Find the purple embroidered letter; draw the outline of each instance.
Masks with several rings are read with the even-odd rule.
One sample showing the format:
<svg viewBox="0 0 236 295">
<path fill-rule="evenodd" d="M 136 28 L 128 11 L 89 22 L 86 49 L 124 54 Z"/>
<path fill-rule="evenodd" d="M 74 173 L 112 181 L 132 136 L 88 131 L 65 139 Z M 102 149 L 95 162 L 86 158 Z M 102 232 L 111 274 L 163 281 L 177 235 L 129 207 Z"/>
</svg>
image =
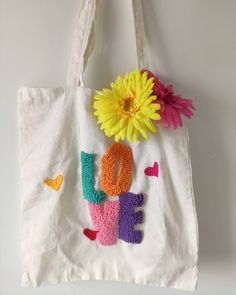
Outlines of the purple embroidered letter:
<svg viewBox="0 0 236 295">
<path fill-rule="evenodd" d="M 124 193 L 119 196 L 120 208 L 119 220 L 118 229 L 118 238 L 123 240 L 129 243 L 135 243 L 133 244 L 141 243 L 142 237 L 142 232 L 139 230 L 134 230 L 134 225 L 142 223 L 143 217 L 142 211 L 134 212 L 134 207 L 138 207 L 143 205 L 144 198 L 143 194 L 136 194 L 128 192 L 129 193 Z"/>
</svg>

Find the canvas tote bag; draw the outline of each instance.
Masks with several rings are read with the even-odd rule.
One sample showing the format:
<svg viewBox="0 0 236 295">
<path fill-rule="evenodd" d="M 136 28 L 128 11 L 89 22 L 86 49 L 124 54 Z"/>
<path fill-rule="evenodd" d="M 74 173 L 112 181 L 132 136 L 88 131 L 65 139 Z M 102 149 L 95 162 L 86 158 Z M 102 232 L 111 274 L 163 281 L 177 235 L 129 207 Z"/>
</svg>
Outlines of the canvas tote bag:
<svg viewBox="0 0 236 295">
<path fill-rule="evenodd" d="M 122 131 L 115 136 L 106 129 L 115 117 L 111 117 L 108 125 L 101 129 L 94 109 L 96 106 L 99 115 L 100 100 L 112 91 L 108 89 L 101 92 L 84 87 L 82 74 L 94 45 L 96 0 L 83 0 L 77 20 L 68 77 L 68 87 L 60 87 L 55 89 L 39 88 L 20 88 L 19 93 L 21 153 L 22 243 L 23 271 L 22 287 L 34 287 L 43 285 L 84 280 L 107 280 L 129 282 L 191 290 L 196 288 L 197 275 L 198 241 L 197 223 L 192 185 L 191 167 L 188 148 L 188 135 L 186 127 L 171 130 L 158 125 L 158 132 L 138 142 L 137 124 L 129 127 L 128 139 L 135 135 L 136 141 L 128 140 L 122 136 Z M 140 0 L 133 0 L 132 5 L 135 27 L 138 69 L 148 68 L 148 56 Z M 153 80 L 136 70 L 122 81 L 120 77 L 120 91 L 130 83 L 138 88 L 129 95 L 137 95 L 141 91 L 138 82 L 144 87 L 147 95 Z M 130 111 L 133 106 L 131 98 L 127 96 L 123 106 L 123 111 Z M 109 110 L 118 104 L 109 103 L 109 99 L 100 106 L 106 106 Z M 113 114 L 108 111 L 100 115 L 105 117 Z M 147 114 L 153 114 L 150 110 L 143 107 Z M 145 135 L 145 128 L 141 132 Z"/>
</svg>

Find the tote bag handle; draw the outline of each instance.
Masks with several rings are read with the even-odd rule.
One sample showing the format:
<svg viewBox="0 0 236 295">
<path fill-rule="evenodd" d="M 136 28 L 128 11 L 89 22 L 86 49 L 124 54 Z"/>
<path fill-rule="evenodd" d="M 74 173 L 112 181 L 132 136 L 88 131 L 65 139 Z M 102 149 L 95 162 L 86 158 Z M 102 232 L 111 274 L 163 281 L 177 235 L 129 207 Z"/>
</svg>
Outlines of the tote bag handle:
<svg viewBox="0 0 236 295">
<path fill-rule="evenodd" d="M 86 67 L 89 57 L 94 49 L 95 41 L 95 32 L 96 10 L 99 0 L 82 0 L 82 4 L 77 16 L 73 39 L 72 49 L 71 56 L 67 78 L 67 86 L 84 86 L 83 77 L 83 73 Z M 148 52 L 146 39 L 141 0 L 131 0 L 132 4 L 132 8 L 135 32 L 136 53 L 137 55 L 138 68 L 149 68 L 149 63 Z"/>
</svg>

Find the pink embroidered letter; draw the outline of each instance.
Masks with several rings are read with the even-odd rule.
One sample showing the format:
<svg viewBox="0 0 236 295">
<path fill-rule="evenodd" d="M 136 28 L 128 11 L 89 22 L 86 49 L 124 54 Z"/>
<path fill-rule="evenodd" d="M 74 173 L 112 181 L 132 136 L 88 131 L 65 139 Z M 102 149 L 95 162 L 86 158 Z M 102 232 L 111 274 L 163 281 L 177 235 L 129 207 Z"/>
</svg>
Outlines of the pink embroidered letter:
<svg viewBox="0 0 236 295">
<path fill-rule="evenodd" d="M 94 230 L 98 231 L 97 234 L 97 238 L 102 245 L 106 246 L 111 245 L 115 243 L 117 238 L 117 228 L 119 213 L 119 201 L 106 201 L 103 203 L 99 203 L 99 204 L 88 202 L 89 209 L 91 217 L 93 222 L 94 228 Z"/>
</svg>

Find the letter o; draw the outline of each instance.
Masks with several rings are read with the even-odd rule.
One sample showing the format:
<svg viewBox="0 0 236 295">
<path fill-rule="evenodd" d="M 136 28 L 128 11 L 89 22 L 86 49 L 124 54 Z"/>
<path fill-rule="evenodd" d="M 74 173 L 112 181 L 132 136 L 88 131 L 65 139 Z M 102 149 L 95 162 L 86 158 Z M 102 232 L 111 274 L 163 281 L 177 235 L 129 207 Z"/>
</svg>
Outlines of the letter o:
<svg viewBox="0 0 236 295">
<path fill-rule="evenodd" d="M 101 175 L 100 184 L 103 191 L 109 196 L 118 195 L 123 193 L 128 192 L 131 184 L 132 176 L 132 152 L 130 148 L 124 144 L 114 143 L 109 146 L 106 150 L 104 154 L 101 159 Z"/>
</svg>

